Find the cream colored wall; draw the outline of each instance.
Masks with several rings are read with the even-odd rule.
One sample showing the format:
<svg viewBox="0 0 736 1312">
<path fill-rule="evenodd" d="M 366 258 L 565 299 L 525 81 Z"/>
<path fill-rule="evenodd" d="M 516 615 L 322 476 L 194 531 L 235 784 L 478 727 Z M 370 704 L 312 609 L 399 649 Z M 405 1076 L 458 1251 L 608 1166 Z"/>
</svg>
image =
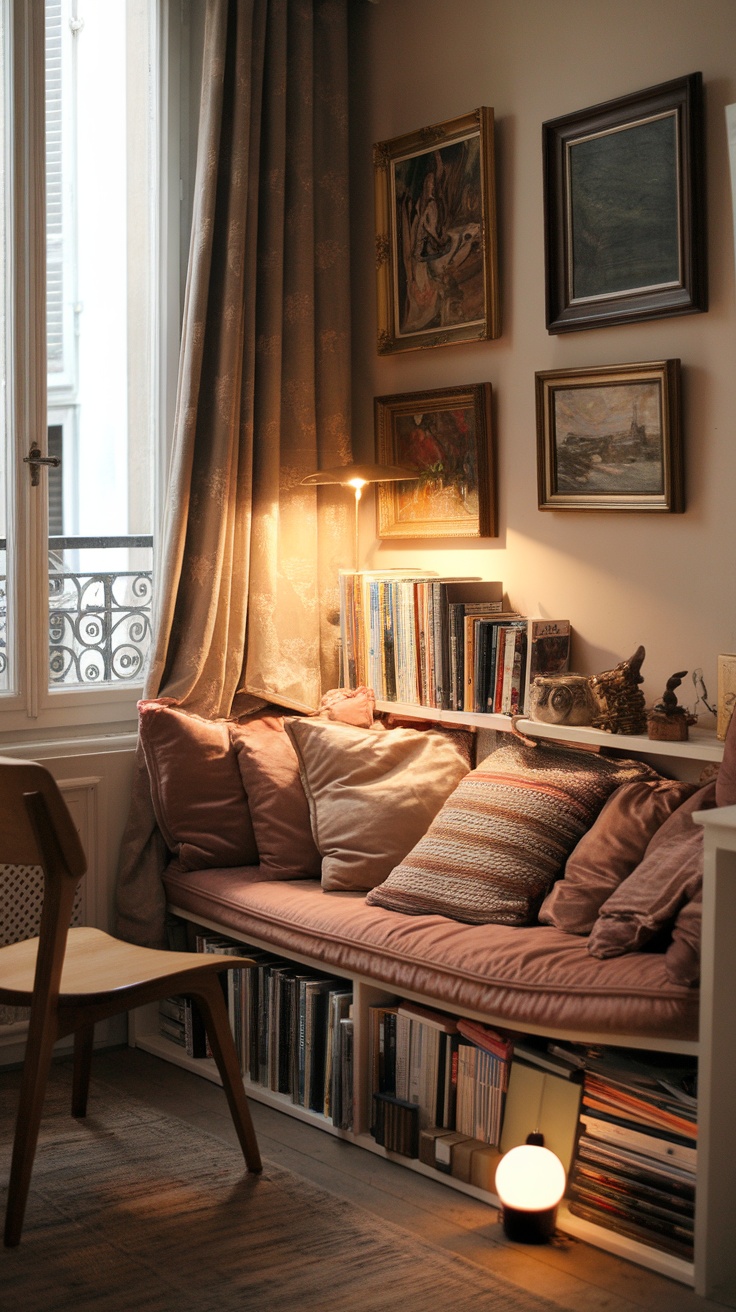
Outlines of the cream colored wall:
<svg viewBox="0 0 736 1312">
<path fill-rule="evenodd" d="M 711 697 L 715 697 L 717 652 L 736 651 L 736 516 L 733 509 L 736 468 L 736 298 L 734 284 L 734 243 L 724 106 L 736 100 L 736 2 L 730 0 L 457 0 L 353 0 L 351 7 L 354 317 L 354 439 L 356 456 L 373 456 L 373 396 L 488 380 L 493 386 L 498 467 L 499 537 L 454 545 L 438 540 L 397 545 L 376 540 L 372 497 L 367 496 L 360 524 L 364 566 L 416 563 L 444 572 L 467 571 L 503 581 L 513 604 L 523 612 L 570 618 L 574 628 L 573 665 L 586 673 L 601 671 L 645 644 L 645 695 L 654 700 L 673 671 L 702 667 Z M 542 122 L 698 70 L 703 74 L 706 94 L 708 246 L 710 309 L 706 314 L 550 336 L 545 328 L 541 131 Z M 503 337 L 493 342 L 376 356 L 371 143 L 465 113 L 483 103 L 495 108 Z M 687 508 L 682 516 L 538 511 L 536 485 L 535 370 L 671 358 L 682 359 Z M 695 700 L 689 679 L 680 694 L 685 705 Z"/>
</svg>

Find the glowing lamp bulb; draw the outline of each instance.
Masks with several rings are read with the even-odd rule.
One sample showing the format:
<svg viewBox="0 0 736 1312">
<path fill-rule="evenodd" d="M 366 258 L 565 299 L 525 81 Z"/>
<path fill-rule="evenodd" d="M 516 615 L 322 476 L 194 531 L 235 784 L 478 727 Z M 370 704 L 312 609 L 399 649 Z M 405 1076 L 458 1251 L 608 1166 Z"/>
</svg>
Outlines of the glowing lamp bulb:
<svg viewBox="0 0 736 1312">
<path fill-rule="evenodd" d="M 533 1140 L 541 1136 L 529 1136 L 532 1141 L 514 1148 L 503 1156 L 496 1171 L 495 1186 L 502 1208 L 504 1230 L 509 1238 L 528 1243 L 544 1243 L 554 1234 L 557 1207 L 564 1193 L 566 1180 L 564 1168 L 556 1155 Z"/>
</svg>

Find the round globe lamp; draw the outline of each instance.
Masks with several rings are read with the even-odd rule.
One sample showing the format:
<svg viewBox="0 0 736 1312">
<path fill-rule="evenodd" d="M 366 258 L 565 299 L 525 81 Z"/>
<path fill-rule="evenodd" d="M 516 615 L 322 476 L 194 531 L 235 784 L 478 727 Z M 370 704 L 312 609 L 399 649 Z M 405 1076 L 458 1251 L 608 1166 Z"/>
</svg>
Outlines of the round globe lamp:
<svg viewBox="0 0 736 1312">
<path fill-rule="evenodd" d="M 566 1180 L 565 1171 L 558 1157 L 543 1146 L 542 1135 L 530 1135 L 526 1143 L 509 1150 L 500 1160 L 495 1177 L 495 1188 L 501 1204 L 504 1230 L 508 1238 L 519 1243 L 546 1243 L 555 1232 L 557 1208 L 564 1193 Z"/>
</svg>

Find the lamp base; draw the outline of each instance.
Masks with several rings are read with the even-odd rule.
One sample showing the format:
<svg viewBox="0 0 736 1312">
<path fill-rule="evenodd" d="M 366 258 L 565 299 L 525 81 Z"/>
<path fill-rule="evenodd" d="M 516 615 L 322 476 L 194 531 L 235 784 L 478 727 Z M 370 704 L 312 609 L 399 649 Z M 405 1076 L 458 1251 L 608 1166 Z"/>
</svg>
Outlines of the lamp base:
<svg viewBox="0 0 736 1312">
<path fill-rule="evenodd" d="M 556 1226 L 557 1206 L 537 1211 L 527 1211 L 503 1205 L 502 1210 L 502 1221 L 505 1234 L 511 1241 L 529 1244 L 542 1244 L 548 1242 L 554 1234 Z"/>
</svg>

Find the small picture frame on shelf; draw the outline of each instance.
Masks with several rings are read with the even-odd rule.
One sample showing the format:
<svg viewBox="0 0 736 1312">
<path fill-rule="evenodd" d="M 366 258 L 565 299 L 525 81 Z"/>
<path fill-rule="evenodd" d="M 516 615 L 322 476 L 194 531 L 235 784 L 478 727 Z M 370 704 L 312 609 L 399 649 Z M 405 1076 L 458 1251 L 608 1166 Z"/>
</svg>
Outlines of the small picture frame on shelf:
<svg viewBox="0 0 736 1312">
<path fill-rule="evenodd" d="M 707 310 L 706 251 L 704 183 L 704 127 L 702 74 L 693 74 L 546 122 L 543 129 L 547 328 L 555 333 Z"/>
<path fill-rule="evenodd" d="M 499 337 L 501 331 L 497 269 L 494 158 L 494 116 L 492 108 L 482 107 L 463 116 L 375 144 L 374 151 L 378 341 L 378 354 Z"/>
<path fill-rule="evenodd" d="M 412 481 L 377 484 L 377 534 L 381 538 L 493 537 L 496 533 L 495 465 L 491 429 L 491 383 L 379 397 L 374 400 L 376 460 L 416 470 L 419 476 Z"/>
<path fill-rule="evenodd" d="M 541 510 L 681 512 L 684 508 L 682 444 L 680 417 L 680 360 L 672 360 L 536 373 L 538 468 L 538 503 Z"/>
</svg>

